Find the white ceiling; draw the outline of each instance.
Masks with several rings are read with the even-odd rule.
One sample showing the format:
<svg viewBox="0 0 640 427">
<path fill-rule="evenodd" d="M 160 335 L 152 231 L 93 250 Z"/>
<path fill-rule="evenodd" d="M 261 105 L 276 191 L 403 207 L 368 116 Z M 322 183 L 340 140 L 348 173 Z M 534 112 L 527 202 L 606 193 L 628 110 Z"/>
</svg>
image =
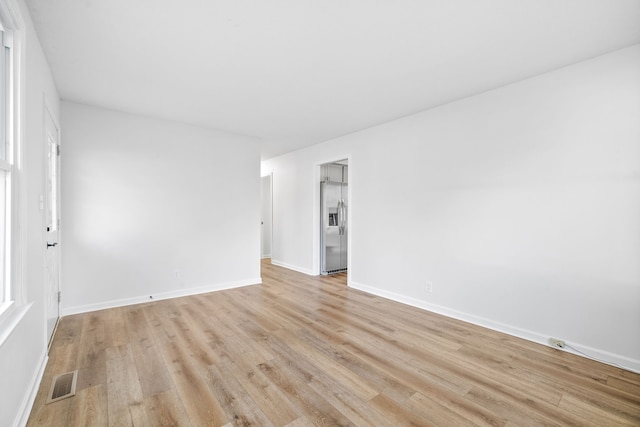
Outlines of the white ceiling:
<svg viewBox="0 0 640 427">
<path fill-rule="evenodd" d="M 259 137 L 263 140 L 263 159 L 417 112 L 640 42 L 640 0 L 180 0 L 26 0 L 62 99 L 87 104 Z"/>
</svg>

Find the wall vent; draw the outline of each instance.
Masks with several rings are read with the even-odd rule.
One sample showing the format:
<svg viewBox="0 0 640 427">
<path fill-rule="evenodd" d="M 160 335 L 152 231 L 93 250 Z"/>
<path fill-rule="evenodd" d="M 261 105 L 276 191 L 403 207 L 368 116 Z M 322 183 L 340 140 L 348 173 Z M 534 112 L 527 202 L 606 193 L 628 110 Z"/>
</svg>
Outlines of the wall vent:
<svg viewBox="0 0 640 427">
<path fill-rule="evenodd" d="M 58 375 L 53 380 L 46 404 L 58 401 L 75 395 L 76 390 L 77 376 L 78 370 Z"/>
</svg>

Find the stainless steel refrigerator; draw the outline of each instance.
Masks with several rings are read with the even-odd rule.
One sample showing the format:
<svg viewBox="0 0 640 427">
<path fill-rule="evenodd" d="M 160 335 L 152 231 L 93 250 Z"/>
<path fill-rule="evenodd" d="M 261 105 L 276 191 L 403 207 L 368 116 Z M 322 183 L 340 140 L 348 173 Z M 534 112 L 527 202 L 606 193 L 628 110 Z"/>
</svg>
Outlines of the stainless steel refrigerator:
<svg viewBox="0 0 640 427">
<path fill-rule="evenodd" d="M 338 182 L 322 181 L 321 187 L 321 274 L 325 275 L 339 272 L 347 270 L 347 240 L 348 190 L 347 183 Z"/>
</svg>

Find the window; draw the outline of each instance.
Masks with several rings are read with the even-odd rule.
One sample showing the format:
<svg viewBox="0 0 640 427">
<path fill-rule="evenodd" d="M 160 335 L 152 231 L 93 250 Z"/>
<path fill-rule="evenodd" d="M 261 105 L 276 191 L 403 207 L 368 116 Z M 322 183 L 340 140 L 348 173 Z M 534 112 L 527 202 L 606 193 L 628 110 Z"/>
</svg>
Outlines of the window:
<svg viewBox="0 0 640 427">
<path fill-rule="evenodd" d="M 4 311 L 11 301 L 11 270 L 12 192 L 12 180 L 14 169 L 14 152 L 13 148 L 14 134 L 13 125 L 14 87 L 13 76 L 12 33 L 4 28 L 0 22 L 0 34 L 2 50 L 0 57 L 0 312 Z"/>
</svg>

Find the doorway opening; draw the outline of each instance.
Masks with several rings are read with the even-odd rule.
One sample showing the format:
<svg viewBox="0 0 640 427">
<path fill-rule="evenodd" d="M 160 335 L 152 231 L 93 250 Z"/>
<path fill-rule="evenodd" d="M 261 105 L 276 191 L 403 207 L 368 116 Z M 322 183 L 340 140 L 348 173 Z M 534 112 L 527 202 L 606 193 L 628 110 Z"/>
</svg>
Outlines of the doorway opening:
<svg viewBox="0 0 640 427">
<path fill-rule="evenodd" d="M 321 275 L 327 275 L 347 272 L 349 260 L 349 177 L 349 170 L 348 159 L 320 164 L 320 201 L 319 205 L 320 227 L 320 234 L 319 263 Z"/>
</svg>

